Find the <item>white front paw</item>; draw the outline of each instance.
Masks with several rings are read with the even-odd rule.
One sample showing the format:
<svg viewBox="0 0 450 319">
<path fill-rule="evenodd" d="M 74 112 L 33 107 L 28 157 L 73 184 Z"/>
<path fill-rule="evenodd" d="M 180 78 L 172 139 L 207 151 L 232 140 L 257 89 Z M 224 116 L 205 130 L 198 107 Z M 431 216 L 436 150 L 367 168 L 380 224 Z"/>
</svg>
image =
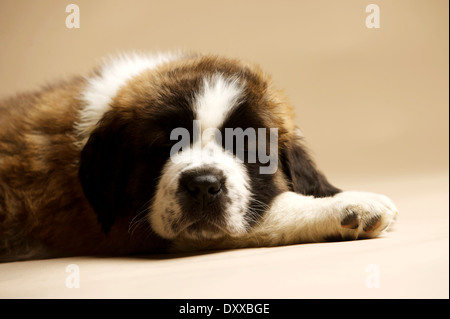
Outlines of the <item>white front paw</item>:
<svg viewBox="0 0 450 319">
<path fill-rule="evenodd" d="M 395 205 L 387 196 L 365 192 L 355 192 L 343 192 L 335 196 L 335 201 L 336 208 L 341 216 L 340 221 L 340 225 L 339 236 L 343 239 L 371 238 L 376 237 L 393 225 L 398 215 L 398 211 Z"/>
</svg>

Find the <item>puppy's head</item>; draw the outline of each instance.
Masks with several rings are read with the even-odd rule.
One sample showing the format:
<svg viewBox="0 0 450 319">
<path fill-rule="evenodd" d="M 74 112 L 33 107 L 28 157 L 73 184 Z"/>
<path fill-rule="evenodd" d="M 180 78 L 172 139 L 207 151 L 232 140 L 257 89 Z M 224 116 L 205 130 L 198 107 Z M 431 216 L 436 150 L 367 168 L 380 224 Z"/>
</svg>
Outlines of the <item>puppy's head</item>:
<svg viewBox="0 0 450 319">
<path fill-rule="evenodd" d="M 118 216 L 143 216 L 155 233 L 166 239 L 180 238 L 211 239 L 226 235 L 237 236 L 245 233 L 256 224 L 274 197 L 293 186 L 285 177 L 295 175 L 287 164 L 291 152 L 285 153 L 292 143 L 294 128 L 291 109 L 271 87 L 269 79 L 257 68 L 238 61 L 212 56 L 180 56 L 166 59 L 159 58 L 158 63 L 137 61 L 142 67 L 131 67 L 132 59 L 106 65 L 89 82 L 84 95 L 86 106 L 81 112 L 78 127 L 82 148 L 80 166 L 80 178 L 87 198 L 97 213 L 105 231 L 110 229 Z M 111 76 L 124 76 L 121 81 L 108 78 Z"/>
</svg>

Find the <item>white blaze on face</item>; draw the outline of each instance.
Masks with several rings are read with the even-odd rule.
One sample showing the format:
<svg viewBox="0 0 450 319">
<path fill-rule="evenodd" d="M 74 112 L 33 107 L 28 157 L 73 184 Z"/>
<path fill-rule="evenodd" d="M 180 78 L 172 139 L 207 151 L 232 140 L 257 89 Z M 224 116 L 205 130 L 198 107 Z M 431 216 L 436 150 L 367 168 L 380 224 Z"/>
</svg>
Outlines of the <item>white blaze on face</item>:
<svg viewBox="0 0 450 319">
<path fill-rule="evenodd" d="M 177 158 L 169 159 L 164 167 L 154 200 L 150 209 L 149 219 L 153 229 L 161 236 L 168 239 L 174 238 L 190 225 L 186 222 L 189 218 L 183 215 L 182 207 L 178 204 L 176 196 L 179 178 L 183 172 L 212 165 L 216 168 L 221 170 L 226 178 L 226 185 L 228 201 L 224 214 L 225 229 L 223 234 L 214 234 L 207 232 L 196 234 L 183 233 L 183 236 L 194 238 L 211 238 L 218 237 L 227 233 L 231 235 L 239 235 L 246 232 L 248 222 L 245 217 L 249 204 L 252 195 L 250 189 L 249 177 L 245 166 L 234 158 L 233 154 L 226 151 L 213 139 L 197 138 L 192 146 L 174 155 Z M 197 133 L 206 137 L 213 134 L 208 134 L 208 129 L 212 132 L 221 127 L 228 115 L 239 102 L 243 92 L 242 85 L 234 78 L 228 79 L 219 74 L 204 79 L 203 85 L 195 96 L 193 103 L 193 109 L 196 120 L 201 126 Z"/>
<path fill-rule="evenodd" d="M 238 103 L 243 93 L 243 89 L 237 78 L 226 79 L 221 74 L 216 74 L 208 78 L 204 78 L 203 86 L 195 97 L 194 108 L 196 115 L 196 119 L 201 121 L 202 127 L 202 132 L 208 128 L 219 128 L 223 123 L 227 116 Z"/>
</svg>

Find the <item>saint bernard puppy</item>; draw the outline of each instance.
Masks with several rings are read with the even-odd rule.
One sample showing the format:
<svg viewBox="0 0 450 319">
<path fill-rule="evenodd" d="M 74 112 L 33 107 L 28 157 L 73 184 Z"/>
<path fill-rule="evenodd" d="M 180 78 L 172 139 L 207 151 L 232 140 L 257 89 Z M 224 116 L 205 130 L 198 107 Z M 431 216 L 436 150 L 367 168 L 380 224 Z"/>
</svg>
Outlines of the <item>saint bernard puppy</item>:
<svg viewBox="0 0 450 319">
<path fill-rule="evenodd" d="M 314 164 L 303 144 L 301 136 L 294 122 L 293 109 L 278 90 L 273 87 L 269 76 L 252 64 L 219 56 L 178 53 L 153 55 L 132 53 L 107 59 L 89 75 L 49 85 L 37 92 L 22 94 L 0 101 L 0 261 L 9 261 L 81 255 L 125 255 L 197 250 L 281 245 L 377 237 L 396 220 L 397 209 L 390 199 L 385 196 L 366 192 L 342 191 L 330 184 Z"/>
</svg>

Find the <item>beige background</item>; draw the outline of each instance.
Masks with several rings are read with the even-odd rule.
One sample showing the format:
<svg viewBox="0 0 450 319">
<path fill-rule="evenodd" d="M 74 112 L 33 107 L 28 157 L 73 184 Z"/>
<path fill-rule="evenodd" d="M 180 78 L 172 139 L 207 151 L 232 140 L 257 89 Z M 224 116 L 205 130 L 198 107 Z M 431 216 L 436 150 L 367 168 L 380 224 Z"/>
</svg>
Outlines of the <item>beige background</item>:
<svg viewBox="0 0 450 319">
<path fill-rule="evenodd" d="M 449 83 L 448 0 L 294 1 L 208 1 L 72 1 L 80 6 L 80 29 L 68 29 L 65 25 L 67 1 L 0 0 L 0 98 L 18 91 L 33 89 L 59 78 L 86 72 L 103 56 L 119 51 L 138 50 L 170 50 L 185 49 L 242 58 L 256 62 L 272 75 L 277 86 L 284 89 L 297 110 L 297 120 L 320 167 L 337 186 L 370 190 L 388 194 L 399 206 L 403 222 L 385 241 L 364 241 L 357 244 L 361 253 L 371 245 L 379 264 L 387 263 L 393 267 L 385 271 L 394 282 L 388 290 L 367 291 L 362 288 L 360 296 L 387 297 L 448 297 L 448 241 Z M 157 275 L 160 262 L 172 264 L 177 275 L 183 276 L 181 264 L 197 263 L 212 271 L 205 277 L 205 285 L 229 271 L 218 264 L 234 256 L 237 264 L 229 264 L 231 271 L 242 269 L 242 276 L 249 276 L 244 265 L 255 263 L 273 281 L 282 265 L 272 261 L 283 257 L 293 273 L 286 270 L 285 274 L 295 276 L 294 269 L 308 273 L 308 279 L 297 283 L 305 288 L 300 295 L 295 288 L 295 279 L 281 279 L 281 285 L 264 296 L 264 290 L 242 290 L 243 297 L 345 297 L 357 293 L 364 276 L 364 263 L 370 262 L 367 254 L 350 254 L 356 243 L 339 243 L 328 246 L 303 245 L 272 250 L 244 250 L 222 254 L 157 261 L 151 272 Z M 42 282 L 56 280 L 48 271 L 40 276 L 29 272 L 37 263 L 21 263 L 22 268 L 0 265 L 0 284 L 2 297 L 71 296 L 68 291 Z M 126 291 L 93 285 L 98 275 L 96 268 L 106 261 L 87 260 L 86 265 L 93 290 L 78 291 L 76 296 L 127 296 Z M 379 4 L 381 12 L 381 29 L 367 29 L 365 6 L 371 3 Z M 143 260 L 111 261 L 107 265 L 110 277 L 120 281 L 114 274 L 115 262 L 132 270 Z M 233 297 L 232 288 L 220 282 L 210 289 L 210 296 Z M 183 290 L 177 287 L 175 297 L 204 296 L 199 289 Z M 171 297 L 169 290 L 165 293 L 138 290 L 137 296 Z M 351 275 L 358 271 L 348 267 L 345 257 L 361 264 L 359 278 Z M 348 280 L 336 279 L 339 269 L 348 269 Z M 53 269 L 74 260 L 43 264 Z M 310 251 L 316 258 L 291 259 L 292 254 L 307 256 Z M 202 286 L 194 271 L 187 280 L 194 280 Z M 329 257 L 342 268 L 331 268 Z M 230 294 L 220 295 L 220 289 Z M 243 278 L 234 278 L 237 284 Z M 343 294 L 347 286 L 349 295 Z"/>
<path fill-rule="evenodd" d="M 45 82 L 88 71 L 102 56 L 119 51 L 136 50 L 175 50 L 180 48 L 244 58 L 256 62 L 273 75 L 276 85 L 283 89 L 297 109 L 297 119 L 321 168 L 329 175 L 348 175 L 405 173 L 444 169 L 448 166 L 448 0 L 419 1 L 263 1 L 258 0 L 244 1 L 183 1 L 75 1 L 80 7 L 80 29 L 67 29 L 65 25 L 67 1 L 26 1 L 0 0 L 0 97 L 17 91 L 33 89 Z M 366 5 L 375 2 L 380 6 L 381 29 L 369 29 L 365 27 Z"/>
</svg>

